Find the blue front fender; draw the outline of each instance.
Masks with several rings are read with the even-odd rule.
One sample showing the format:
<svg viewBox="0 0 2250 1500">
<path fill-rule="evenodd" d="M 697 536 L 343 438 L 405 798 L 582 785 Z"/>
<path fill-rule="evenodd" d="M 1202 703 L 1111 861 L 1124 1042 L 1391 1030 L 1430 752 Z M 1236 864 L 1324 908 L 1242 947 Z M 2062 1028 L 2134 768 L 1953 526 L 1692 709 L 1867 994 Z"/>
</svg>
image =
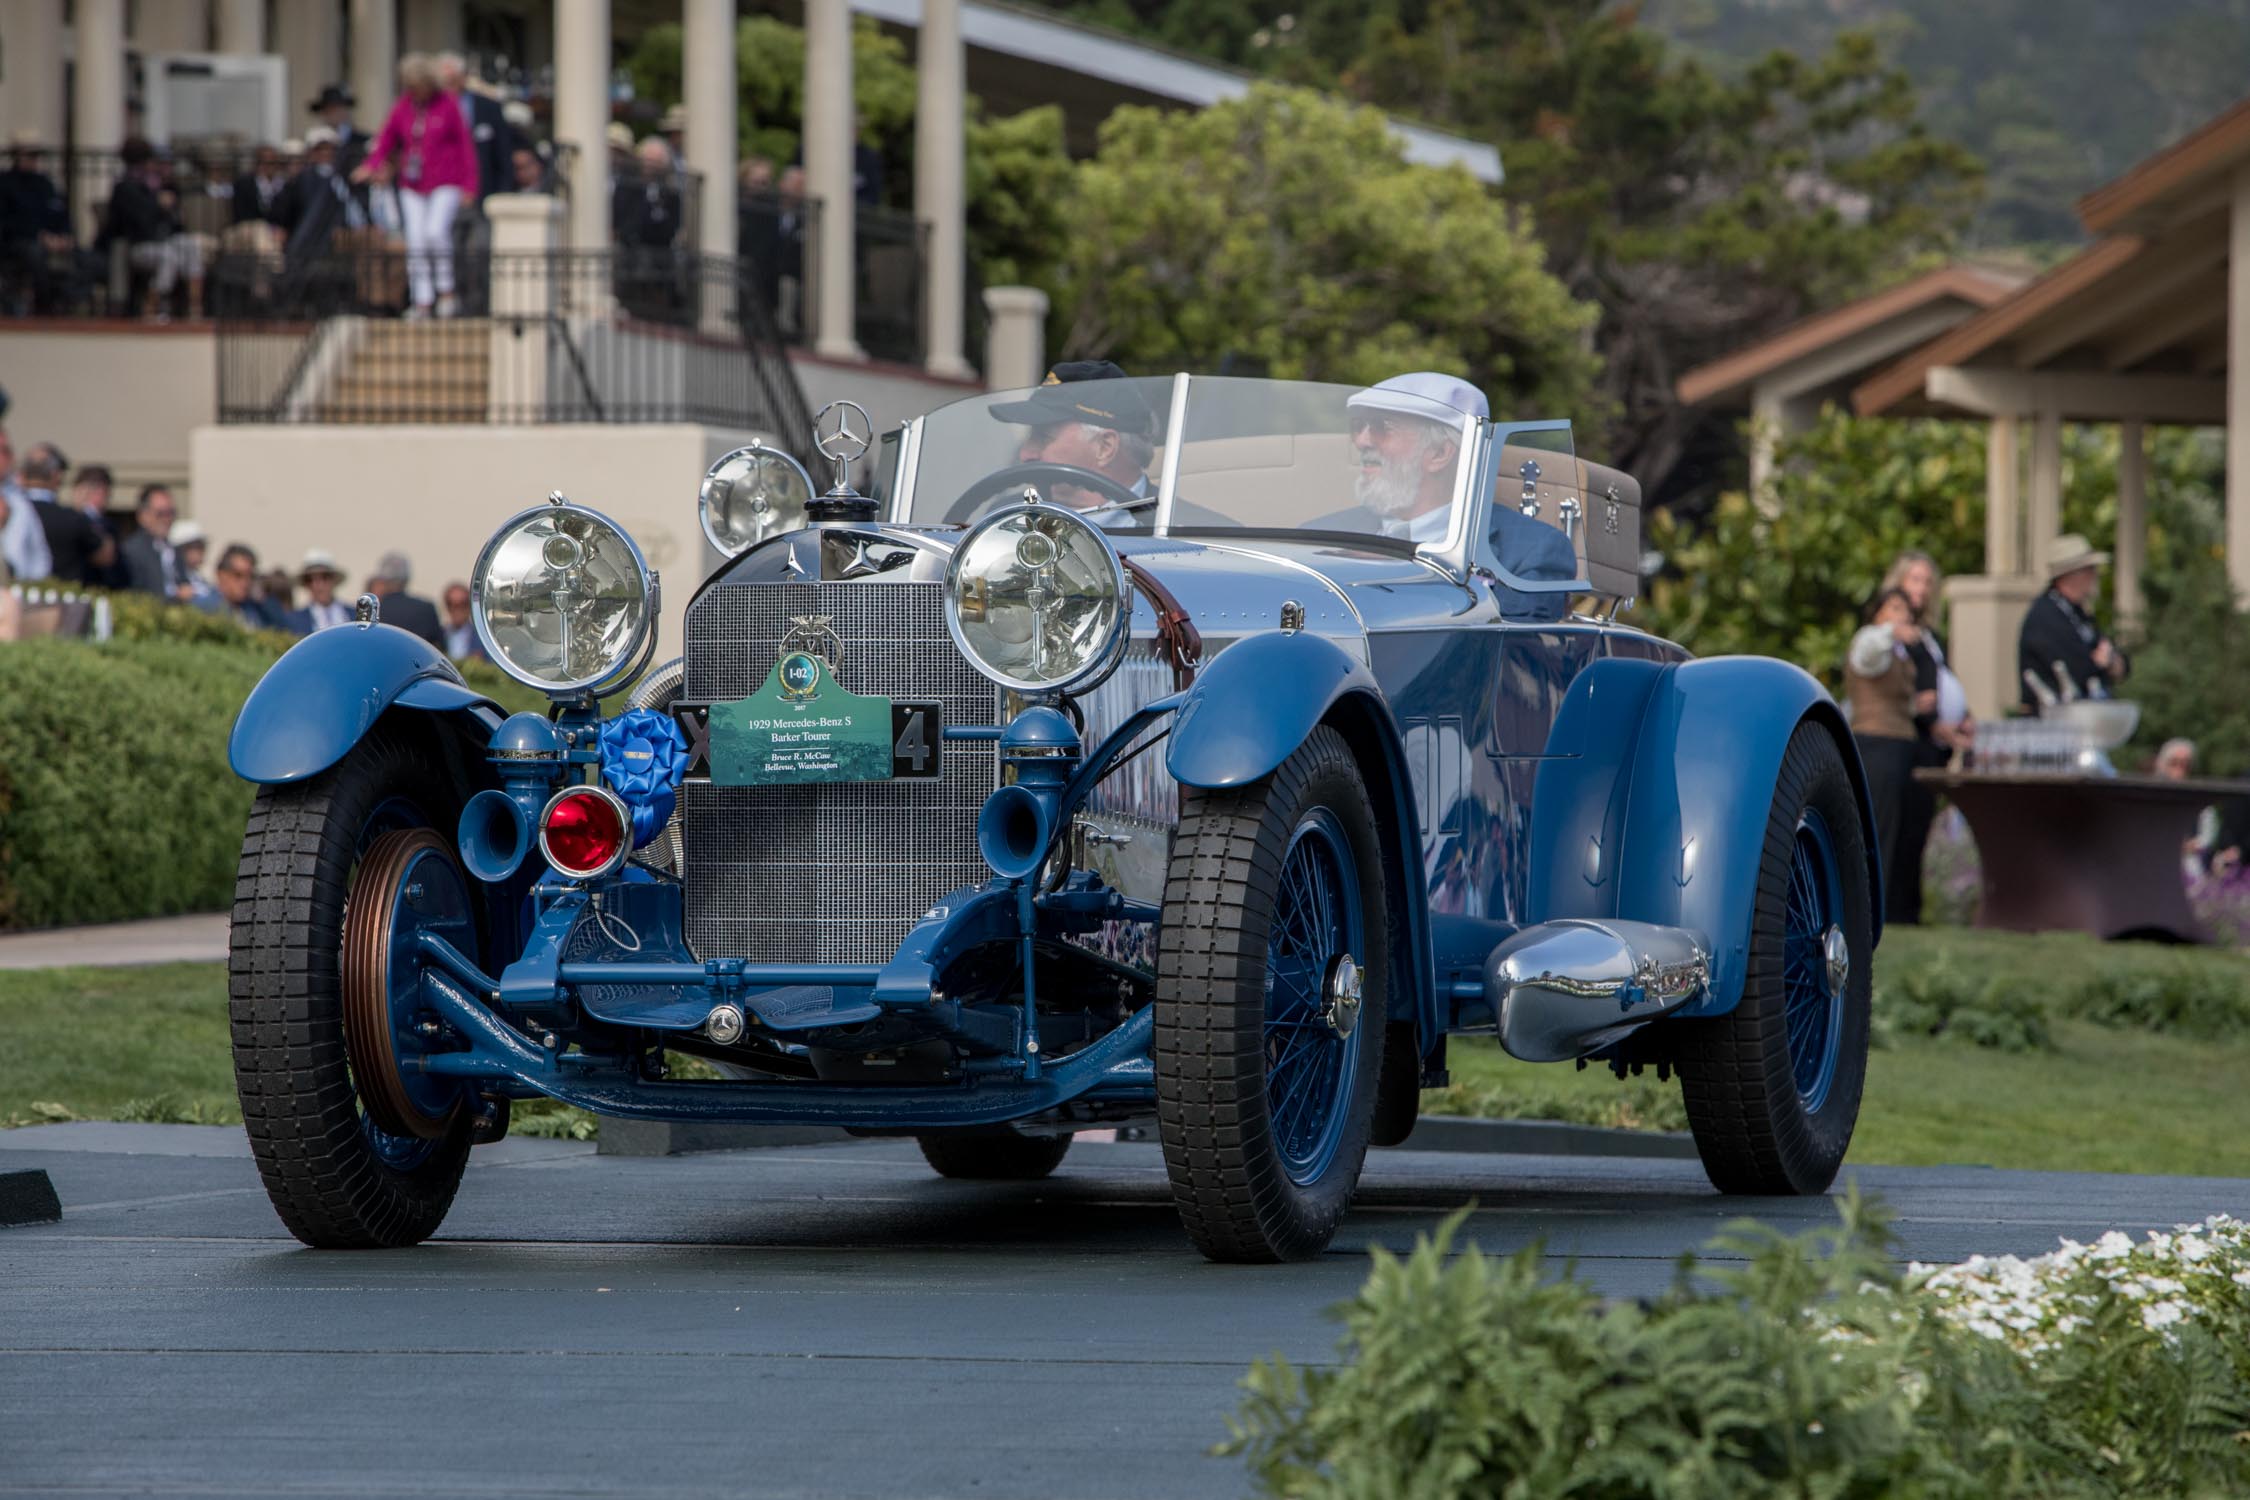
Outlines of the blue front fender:
<svg viewBox="0 0 2250 1500">
<path fill-rule="evenodd" d="M 426 641 L 394 626 L 377 624 L 364 627 L 346 625 L 316 632 L 297 643 L 266 672 L 244 703 L 229 738 L 229 761 L 236 775 L 254 783 L 277 784 L 309 779 L 341 759 L 394 703 L 435 712 L 497 706 L 464 683 L 450 661 Z"/>
<path fill-rule="evenodd" d="M 1244 638 L 1217 655 L 1199 672 L 1175 718 L 1167 749 L 1166 768 L 1181 785 L 1212 789 L 1247 786 L 1271 774 L 1324 722 L 1332 724 L 1350 742 L 1376 807 L 1386 853 L 1398 980 L 1390 1009 L 1392 1020 L 1415 1022 L 1422 1055 L 1428 1056 L 1444 1030 L 1431 954 L 1415 796 L 1400 738 L 1387 701 L 1367 668 L 1328 638 L 1299 632 L 1272 631 Z"/>
<path fill-rule="evenodd" d="M 1549 740 L 1556 757 L 1542 762 L 1534 791 L 1527 920 L 1610 916 L 1687 928 L 1702 933 L 1712 945 L 1711 988 L 1683 1014 L 1722 1014 L 1738 1003 L 1746 975 L 1747 948 L 1775 783 L 1790 737 L 1808 720 L 1833 735 L 1854 782 L 1866 837 L 1876 936 L 1880 935 L 1882 890 L 1871 801 L 1856 748 L 1834 704 L 1816 679 L 1792 665 L 1766 658 L 1734 657 L 1667 665 L 1619 658 L 1598 663 L 1574 681 Z"/>
<path fill-rule="evenodd" d="M 1180 784 L 1213 789 L 1246 786 L 1271 773 L 1295 750 L 1347 692 L 1360 691 L 1381 697 L 1368 670 L 1329 639 L 1301 632 L 1274 631 L 1246 637 L 1219 654 L 1199 672 L 1175 718 L 1166 755 L 1167 769 Z"/>
</svg>

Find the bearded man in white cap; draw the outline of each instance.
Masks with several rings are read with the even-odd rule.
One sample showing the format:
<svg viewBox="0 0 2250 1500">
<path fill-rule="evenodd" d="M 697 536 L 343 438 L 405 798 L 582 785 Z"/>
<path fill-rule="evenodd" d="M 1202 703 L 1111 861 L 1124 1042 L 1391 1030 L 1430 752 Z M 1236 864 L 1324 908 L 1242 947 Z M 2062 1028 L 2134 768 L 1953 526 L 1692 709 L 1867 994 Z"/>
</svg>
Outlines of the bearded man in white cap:
<svg viewBox="0 0 2250 1500">
<path fill-rule="evenodd" d="M 1461 460 L 1461 417 L 1488 418 L 1490 408 L 1482 392 L 1464 380 L 1435 371 L 1399 375 L 1357 392 L 1347 403 L 1355 457 L 1354 496 L 1361 508 L 1344 529 L 1372 530 L 1421 545 L 1442 543 L 1450 532 L 1456 467 Z M 1503 570 L 1521 580 L 1568 580 L 1578 576 L 1576 553 L 1560 530 L 1523 515 L 1513 504 L 1496 503 L 1490 515 L 1490 551 Z M 1560 620 L 1568 604 L 1565 594 L 1526 593 L 1503 585 L 1494 589 L 1506 618 Z M 1472 538 L 1471 556 L 1479 551 Z"/>
<path fill-rule="evenodd" d="M 2125 654 L 2096 626 L 2093 611 L 2098 598 L 2101 568 L 2109 562 L 2109 554 L 2093 549 L 2081 534 L 2063 534 L 2050 543 L 2047 560 L 2048 587 L 2028 608 L 2019 635 L 2019 679 L 2022 705 L 2036 712 L 2049 698 L 2108 697 L 2111 685 L 2123 680 L 2131 668 Z"/>
</svg>

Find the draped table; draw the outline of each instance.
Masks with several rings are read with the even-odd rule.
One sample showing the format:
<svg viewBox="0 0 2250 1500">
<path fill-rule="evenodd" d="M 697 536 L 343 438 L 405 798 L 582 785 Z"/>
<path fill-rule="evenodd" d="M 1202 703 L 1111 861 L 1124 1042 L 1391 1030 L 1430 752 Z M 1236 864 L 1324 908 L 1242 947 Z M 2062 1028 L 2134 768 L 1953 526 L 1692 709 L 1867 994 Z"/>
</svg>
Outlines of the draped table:
<svg viewBox="0 0 2250 1500">
<path fill-rule="evenodd" d="M 1974 926 L 2018 931 L 2079 930 L 2105 938 L 2144 938 L 2191 943 L 2213 942 L 2187 902 L 2181 867 L 2183 845 L 2193 836 L 2202 808 L 2246 794 L 2243 783 L 2211 779 L 2174 780 L 2142 775 L 2105 776 L 2055 772 L 1969 772 L 1924 768 L 1915 777 L 1959 806 L 1976 842 L 1982 869 L 1982 890 Z"/>
</svg>

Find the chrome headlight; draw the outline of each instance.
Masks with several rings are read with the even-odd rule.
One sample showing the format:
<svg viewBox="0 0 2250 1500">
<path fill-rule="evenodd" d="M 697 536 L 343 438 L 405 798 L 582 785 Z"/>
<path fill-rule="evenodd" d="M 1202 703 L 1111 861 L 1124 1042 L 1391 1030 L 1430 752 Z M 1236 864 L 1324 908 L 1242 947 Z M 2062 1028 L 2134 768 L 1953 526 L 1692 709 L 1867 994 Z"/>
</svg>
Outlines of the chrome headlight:
<svg viewBox="0 0 2250 1500">
<path fill-rule="evenodd" d="M 1080 692 L 1093 687 L 1120 662 L 1129 637 L 1131 602 L 1123 564 L 1100 529 L 1070 509 L 1049 504 L 1026 504 L 997 512 L 970 530 L 952 556 L 946 577 L 947 623 L 954 642 L 975 667 L 1000 685 L 1027 693 Z"/>
<path fill-rule="evenodd" d="M 655 640 L 659 583 L 630 537 L 607 516 L 558 500 L 523 512 L 504 524 L 482 550 L 471 578 L 472 616 L 477 635 L 493 662 L 517 681 L 553 695 L 609 691 L 635 669 Z"/>
<path fill-rule="evenodd" d="M 699 493 L 699 515 L 704 533 L 714 548 L 732 558 L 762 540 L 804 526 L 814 487 L 806 470 L 787 454 L 757 441 L 724 455 L 709 470 Z"/>
</svg>

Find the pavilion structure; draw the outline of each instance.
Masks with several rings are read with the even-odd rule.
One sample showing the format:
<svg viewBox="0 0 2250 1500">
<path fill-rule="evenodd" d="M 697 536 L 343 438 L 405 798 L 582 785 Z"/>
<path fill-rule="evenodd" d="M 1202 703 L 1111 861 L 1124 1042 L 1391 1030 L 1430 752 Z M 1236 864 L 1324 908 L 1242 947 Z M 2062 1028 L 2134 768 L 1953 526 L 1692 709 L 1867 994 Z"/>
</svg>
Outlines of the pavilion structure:
<svg viewBox="0 0 2250 1500">
<path fill-rule="evenodd" d="M 2128 627 L 2140 618 L 2147 521 L 2147 430 L 2152 424 L 2223 426 L 2226 432 L 2225 541 L 2229 576 L 2237 593 L 2250 591 L 2250 98 L 2079 201 L 2077 213 L 2094 240 L 2070 259 L 1870 375 L 1850 392 L 1857 413 L 1983 418 L 1989 423 L 1985 571 L 1949 580 L 1953 658 L 1977 714 L 1990 715 L 2015 702 L 2016 638 L 2023 612 L 2044 586 L 2040 565 L 2061 526 L 2063 423 L 2116 423 L 2121 439 L 2113 583 L 2119 616 Z"/>
</svg>

